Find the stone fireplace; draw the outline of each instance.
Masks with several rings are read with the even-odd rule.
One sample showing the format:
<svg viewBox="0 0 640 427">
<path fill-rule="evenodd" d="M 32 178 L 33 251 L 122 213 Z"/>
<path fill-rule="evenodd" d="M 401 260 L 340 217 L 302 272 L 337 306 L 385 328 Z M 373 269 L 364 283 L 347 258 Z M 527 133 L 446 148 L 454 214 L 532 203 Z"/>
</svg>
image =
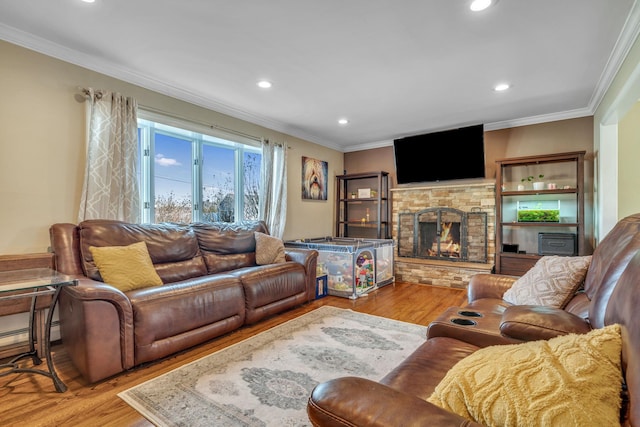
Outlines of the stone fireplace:
<svg viewBox="0 0 640 427">
<path fill-rule="evenodd" d="M 493 269 L 495 254 L 495 183 L 482 183 L 476 184 L 437 185 L 425 187 L 392 188 L 392 216 L 393 222 L 392 237 L 396 243 L 395 274 L 396 280 L 460 288 L 466 287 L 471 276 L 477 273 L 489 272 Z"/>
</svg>

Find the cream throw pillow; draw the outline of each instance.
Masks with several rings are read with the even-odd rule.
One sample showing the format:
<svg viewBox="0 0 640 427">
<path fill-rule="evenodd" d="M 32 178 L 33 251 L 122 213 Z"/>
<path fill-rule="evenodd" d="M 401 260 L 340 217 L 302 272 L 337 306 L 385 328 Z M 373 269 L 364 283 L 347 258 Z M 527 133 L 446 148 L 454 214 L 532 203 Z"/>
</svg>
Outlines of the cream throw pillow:
<svg viewBox="0 0 640 427">
<path fill-rule="evenodd" d="M 286 262 L 283 240 L 260 232 L 254 232 L 256 243 L 256 264 L 261 265 Z"/>
<path fill-rule="evenodd" d="M 583 283 L 591 260 L 591 256 L 577 256 L 573 257 L 557 256 L 544 256 L 538 260 L 534 266 L 515 282 L 511 288 L 504 293 L 503 300 L 516 305 L 537 305 L 562 308 L 566 305 Z"/>
<path fill-rule="evenodd" d="M 584 334 L 574 334 L 553 338 L 547 341 L 536 341 L 520 344 L 487 347 L 479 350 L 457 363 L 446 375 L 429 398 L 429 402 L 469 419 L 487 426 L 608 426 L 619 425 L 620 396 L 622 380 L 621 361 L 621 337 L 620 326 L 616 324 Z"/>
<path fill-rule="evenodd" d="M 142 241 L 126 246 L 96 247 L 90 245 L 89 249 L 96 265 L 104 282 L 117 288 L 124 292 L 140 288 L 152 286 L 162 285 L 163 283 L 156 271 L 151 260 L 146 243 Z"/>
</svg>

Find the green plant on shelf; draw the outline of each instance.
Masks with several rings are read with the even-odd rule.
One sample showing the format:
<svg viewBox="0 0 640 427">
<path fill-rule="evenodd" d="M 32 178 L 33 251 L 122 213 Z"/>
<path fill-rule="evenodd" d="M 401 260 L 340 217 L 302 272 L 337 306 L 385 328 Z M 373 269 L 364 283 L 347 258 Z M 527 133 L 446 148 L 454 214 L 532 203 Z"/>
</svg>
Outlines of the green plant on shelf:
<svg viewBox="0 0 640 427">
<path fill-rule="evenodd" d="M 539 210 L 522 210 L 518 211 L 518 222 L 559 222 L 560 212 L 556 209 L 541 209 Z"/>
<path fill-rule="evenodd" d="M 537 178 L 531 175 L 527 177 L 521 179 L 521 182 L 532 182 L 532 181 Z M 545 177 L 543 176 L 545 175 L 541 174 L 539 175 L 538 175 L 537 179 L 541 180 Z"/>
</svg>

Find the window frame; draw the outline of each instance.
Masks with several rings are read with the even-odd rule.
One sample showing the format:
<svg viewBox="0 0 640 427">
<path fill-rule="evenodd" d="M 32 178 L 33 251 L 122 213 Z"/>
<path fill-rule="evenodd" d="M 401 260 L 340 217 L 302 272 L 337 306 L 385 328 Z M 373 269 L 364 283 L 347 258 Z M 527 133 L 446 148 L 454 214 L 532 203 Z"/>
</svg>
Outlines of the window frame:
<svg viewBox="0 0 640 427">
<path fill-rule="evenodd" d="M 139 177 L 141 223 L 155 223 L 155 136 L 157 132 L 191 142 L 191 194 L 192 198 L 191 209 L 192 214 L 191 221 L 198 222 L 203 220 L 203 146 L 210 146 L 233 150 L 234 154 L 233 182 L 234 194 L 234 223 L 243 221 L 245 212 L 244 181 L 244 161 L 245 153 L 254 153 L 262 156 L 261 144 L 258 138 L 224 131 L 215 127 L 139 108 L 138 113 L 139 145 Z M 178 132 L 167 127 L 179 130 Z"/>
</svg>

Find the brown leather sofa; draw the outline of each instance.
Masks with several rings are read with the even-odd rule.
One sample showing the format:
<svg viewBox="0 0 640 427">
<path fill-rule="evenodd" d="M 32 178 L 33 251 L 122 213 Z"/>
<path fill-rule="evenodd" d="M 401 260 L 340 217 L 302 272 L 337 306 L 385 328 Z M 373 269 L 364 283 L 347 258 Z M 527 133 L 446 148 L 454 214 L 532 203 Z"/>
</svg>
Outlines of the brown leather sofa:
<svg viewBox="0 0 640 427">
<path fill-rule="evenodd" d="M 62 342 L 76 367 L 89 382 L 95 382 L 147 362 L 153 361 L 227 333 L 240 327 L 312 300 L 315 296 L 315 279 L 317 250 L 285 249 L 287 262 L 257 266 L 255 231 L 268 234 L 266 223 L 259 221 L 236 224 L 222 223 L 166 224 L 132 224 L 119 221 L 92 220 L 74 224 L 62 223 L 51 225 L 50 234 L 56 270 L 79 278 L 78 286 L 68 287 L 60 294 L 59 313 Z M 155 269 L 164 285 L 131 290 L 125 293 L 103 281 L 89 250 L 90 246 L 125 246 L 144 240 Z"/>
<path fill-rule="evenodd" d="M 617 323 L 622 325 L 622 351 L 621 358 L 626 389 L 621 414 L 621 426 L 640 426 L 640 316 L 637 311 L 640 304 L 640 215 L 634 215 L 620 221 L 595 250 L 583 290 L 562 310 L 528 306 L 511 306 L 500 298 L 514 278 L 491 276 L 476 278 L 469 289 L 470 303 L 464 307 L 454 307 L 448 310 L 429 328 L 428 339 L 410 356 L 378 382 L 354 377 L 338 378 L 318 385 L 312 393 L 307 408 L 309 418 L 315 426 L 467 426 L 478 425 L 426 401 L 450 369 L 459 361 L 488 345 L 516 343 L 574 332 L 579 333 Z M 453 318 L 466 318 L 459 311 L 478 311 L 483 317 L 467 317 L 477 321 L 475 326 L 444 327 Z"/>
</svg>

